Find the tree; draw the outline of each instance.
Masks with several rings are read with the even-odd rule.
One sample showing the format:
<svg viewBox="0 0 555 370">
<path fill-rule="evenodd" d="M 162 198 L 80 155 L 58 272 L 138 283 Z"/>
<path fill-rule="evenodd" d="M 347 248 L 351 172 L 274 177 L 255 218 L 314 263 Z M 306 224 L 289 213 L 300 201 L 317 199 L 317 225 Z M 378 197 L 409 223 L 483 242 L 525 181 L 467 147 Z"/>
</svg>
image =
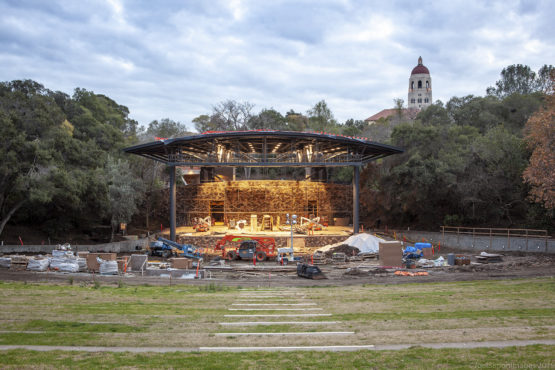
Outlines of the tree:
<svg viewBox="0 0 555 370">
<path fill-rule="evenodd" d="M 361 120 L 355 120 L 351 118 L 346 121 L 343 125 L 342 130 L 342 134 L 349 136 L 357 136 L 361 134 L 363 130 L 367 127 L 367 123 L 365 121 Z"/>
<path fill-rule="evenodd" d="M 76 229 L 86 230 L 86 228 L 103 222 L 108 206 L 108 187 L 104 181 L 104 169 L 109 153 L 119 153 L 119 149 L 136 141 L 135 130 L 136 122 L 128 118 L 128 109 L 105 96 L 81 89 L 76 90 L 73 98 L 63 93 L 50 91 L 37 82 L 27 80 L 0 83 L 0 188 L 0 234 L 11 219 L 21 223 L 32 223 L 33 227 L 47 231 L 54 236 Z"/>
<path fill-rule="evenodd" d="M 526 124 L 526 141 L 532 152 L 529 164 L 523 174 L 524 180 L 531 186 L 530 197 L 533 201 L 542 204 L 546 209 L 555 210 L 555 95 L 554 91 L 555 81 L 555 71 L 551 71 L 551 83 L 552 87 L 547 90 L 552 92 L 547 96 L 544 106 L 530 117 Z"/>
<path fill-rule="evenodd" d="M 259 114 L 252 116 L 249 120 L 247 125 L 248 129 L 254 130 L 259 129 L 263 129 L 282 130 L 286 128 L 286 120 L 280 113 L 273 109 L 263 109 Z"/>
<path fill-rule="evenodd" d="M 22 206 L 28 202 L 38 202 L 45 203 L 51 200 L 55 188 L 50 180 L 58 171 L 58 164 L 52 151 L 52 145 L 55 141 L 57 135 L 69 135 L 67 131 L 61 127 L 63 123 L 63 114 L 48 96 L 49 91 L 34 81 L 27 80 L 8 83 L 0 83 L 0 159 L 0 225 L 0 235 L 7 223 Z"/>
<path fill-rule="evenodd" d="M 478 128 L 483 133 L 502 122 L 503 122 L 501 101 L 497 98 L 493 96 L 481 97 L 476 97 L 471 95 L 460 98 L 454 97 L 447 102 L 446 107 L 449 116 L 456 125 L 470 125 Z"/>
<path fill-rule="evenodd" d="M 404 101 L 403 99 L 399 98 L 395 98 L 394 100 L 393 98 L 394 104 L 394 108 L 398 117 L 398 119 L 401 119 L 403 117 Z"/>
<path fill-rule="evenodd" d="M 473 198 L 479 203 L 480 209 L 474 211 L 473 218 L 475 222 L 489 222 L 511 227 L 515 225 L 517 218 L 526 213 L 526 205 L 524 201 L 525 191 L 521 176 L 527 162 L 527 155 L 522 139 L 517 135 L 512 133 L 504 126 L 500 125 L 490 130 L 485 134 L 477 138 L 472 145 L 472 161 L 468 163 L 464 172 L 466 176 L 461 176 L 459 181 L 461 192 L 467 198 Z"/>
<path fill-rule="evenodd" d="M 300 113 L 297 113 L 291 110 L 286 113 L 286 118 L 285 116 L 287 128 L 290 131 L 305 131 L 308 127 L 309 121 L 307 117 Z"/>
<path fill-rule="evenodd" d="M 534 93 L 532 92 L 544 91 L 546 87 L 549 87 L 549 78 L 550 72 L 555 67 L 545 65 L 539 70 L 537 74 L 528 66 L 517 64 L 515 65 L 511 65 L 503 69 L 501 73 L 501 79 L 496 82 L 496 87 L 491 87 L 487 88 L 487 94 L 503 98 L 515 93 L 524 95 Z"/>
<path fill-rule="evenodd" d="M 240 103 L 233 100 L 226 100 L 228 101 L 221 102 L 214 106 L 211 118 L 211 120 L 219 130 L 229 130 L 233 131 L 246 129 L 248 122 L 252 116 L 251 112 L 254 105 L 248 102 L 244 102 Z"/>
<path fill-rule="evenodd" d="M 136 177 L 140 178 L 144 188 L 144 195 L 142 203 L 142 213 L 145 218 L 145 227 L 150 230 L 150 223 L 151 217 L 155 212 L 161 201 L 160 192 L 164 185 L 163 179 L 165 175 L 164 168 L 166 167 L 160 162 L 140 157 L 134 156 L 128 160 Z M 166 138 L 186 136 L 190 134 L 184 124 L 166 118 L 159 121 L 155 120 L 150 123 L 145 133 L 142 137 L 143 141 L 151 141 L 156 137 Z"/>
<path fill-rule="evenodd" d="M 555 86 L 553 82 L 553 74 L 555 70 L 555 67 L 551 65 L 545 65 L 538 71 L 537 80 L 537 89 L 541 92 L 547 95 L 551 95 L 555 93 Z"/>
<path fill-rule="evenodd" d="M 248 102 L 238 102 L 234 100 L 228 100 L 219 103 L 212 107 L 212 111 L 210 115 L 203 115 L 196 117 L 193 121 L 198 132 L 201 133 L 207 131 L 231 131 L 244 130 L 248 128 L 248 123 L 252 117 L 252 110 L 254 105 Z"/>
<path fill-rule="evenodd" d="M 386 143 L 390 141 L 392 131 L 394 126 L 388 118 L 383 118 L 383 117 L 374 123 L 365 127 L 362 132 L 362 136 L 366 137 L 373 141 L 382 143 Z"/>
<path fill-rule="evenodd" d="M 452 123 L 452 121 L 447 110 L 443 106 L 442 101 L 437 101 L 437 102 L 420 111 L 417 116 L 417 120 L 419 120 L 423 125 L 432 126 L 447 125 Z"/>
<path fill-rule="evenodd" d="M 205 114 L 206 115 L 201 115 L 193 119 L 192 121 L 198 133 L 202 133 L 206 131 L 214 130 L 215 128 L 210 119 L 210 116 Z"/>
<path fill-rule="evenodd" d="M 112 238 L 120 223 L 128 223 L 137 211 L 137 206 L 143 196 L 144 189 L 144 185 L 139 179 L 135 177 L 131 170 L 127 161 L 121 159 L 117 159 L 113 157 L 109 157 L 105 169 L 105 180 L 108 185 L 109 209 L 107 210 L 111 220 L 112 232 Z"/>
<path fill-rule="evenodd" d="M 151 140 L 156 137 L 167 138 L 172 138 L 186 136 L 190 134 L 187 129 L 186 125 L 179 122 L 174 121 L 168 118 L 164 118 L 159 121 L 155 120 L 150 122 L 146 131 L 146 137 Z"/>
<path fill-rule="evenodd" d="M 324 131 L 331 132 L 336 130 L 337 126 L 337 122 L 324 99 L 315 104 L 313 108 L 307 111 L 309 122 L 310 128 L 316 131 Z"/>
</svg>

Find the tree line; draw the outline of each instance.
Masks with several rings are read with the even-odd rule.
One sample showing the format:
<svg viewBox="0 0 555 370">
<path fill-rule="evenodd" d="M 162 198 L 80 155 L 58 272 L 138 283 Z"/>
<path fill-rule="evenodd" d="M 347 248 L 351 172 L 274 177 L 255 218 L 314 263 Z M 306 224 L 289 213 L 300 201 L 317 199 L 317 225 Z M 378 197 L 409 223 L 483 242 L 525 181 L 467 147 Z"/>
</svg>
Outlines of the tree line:
<svg viewBox="0 0 555 370">
<path fill-rule="evenodd" d="M 304 113 L 291 110 L 283 114 L 269 107 L 255 113 L 253 104 L 230 100 L 215 104 L 209 113 L 198 116 L 192 122 L 197 131 L 268 129 L 298 131 L 320 131 L 355 136 L 365 136 L 373 140 L 402 147 L 406 152 L 368 165 L 361 174 L 361 213 L 367 224 L 379 221 L 383 224 L 437 229 L 440 224 L 461 225 L 553 228 L 554 188 L 554 130 L 553 66 L 544 66 L 536 73 L 526 66 L 514 65 L 503 69 L 500 80 L 482 96 L 453 97 L 445 103 L 439 101 L 419 113 L 416 119 L 405 116 L 401 98 L 394 101 L 397 114 L 370 125 L 366 121 L 351 119 L 339 124 L 324 99 Z M 192 134 L 183 123 L 167 118 L 153 121 L 143 127 L 130 117 L 128 108 L 103 95 L 77 87 L 72 95 L 50 90 L 32 80 L 0 82 L 0 236 L 6 225 L 32 225 L 55 237 L 71 231 L 86 233 L 98 226 L 109 225 L 114 232 L 121 222 L 129 222 L 137 213 L 146 216 L 135 220 L 150 229 L 149 216 L 160 201 L 160 191 L 166 184 L 166 169 L 157 162 L 123 154 L 121 148 L 160 137 L 178 137 Z M 331 179 L 350 182 L 351 169 L 337 169 Z"/>
</svg>

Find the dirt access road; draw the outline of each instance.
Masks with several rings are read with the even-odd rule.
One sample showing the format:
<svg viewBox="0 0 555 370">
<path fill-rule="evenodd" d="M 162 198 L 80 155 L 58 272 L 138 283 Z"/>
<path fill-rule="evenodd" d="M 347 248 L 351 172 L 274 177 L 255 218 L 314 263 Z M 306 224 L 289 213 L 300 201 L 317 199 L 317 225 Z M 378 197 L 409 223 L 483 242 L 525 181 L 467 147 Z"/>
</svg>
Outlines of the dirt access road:
<svg viewBox="0 0 555 370">
<path fill-rule="evenodd" d="M 84 273 L 73 273 L 18 271 L 11 271 L 7 269 L 0 269 L 0 281 L 55 282 L 90 283 L 97 281 L 103 284 L 117 284 L 121 282 L 130 285 L 165 285 L 186 284 L 193 285 L 216 284 L 234 286 L 256 287 L 263 286 L 339 286 L 369 284 L 395 284 L 433 282 L 442 282 L 522 278 L 550 276 L 555 276 L 555 256 L 543 255 L 514 255 L 504 256 L 503 262 L 490 264 L 442 267 L 416 270 L 429 272 L 429 276 L 397 276 L 393 274 L 394 269 L 380 269 L 376 264 L 356 262 L 351 262 L 340 265 L 324 265 L 320 266 L 328 278 L 324 280 L 311 280 L 297 277 L 294 268 L 286 272 L 274 272 L 266 270 L 276 266 L 275 262 L 259 263 L 256 268 L 247 271 L 243 270 L 239 271 L 235 270 L 211 271 L 211 279 L 195 280 L 163 277 L 143 276 L 139 274 L 129 274 L 114 276 L 103 276 Z M 235 263 L 235 266 L 248 267 L 249 263 Z"/>
</svg>

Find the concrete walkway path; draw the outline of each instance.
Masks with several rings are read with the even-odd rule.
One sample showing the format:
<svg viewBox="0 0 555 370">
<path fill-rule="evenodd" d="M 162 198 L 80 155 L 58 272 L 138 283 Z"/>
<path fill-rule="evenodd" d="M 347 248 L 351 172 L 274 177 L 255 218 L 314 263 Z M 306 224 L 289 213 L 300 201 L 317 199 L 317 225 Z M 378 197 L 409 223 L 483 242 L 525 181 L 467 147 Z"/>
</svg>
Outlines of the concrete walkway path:
<svg viewBox="0 0 555 370">
<path fill-rule="evenodd" d="M 111 347 L 89 346 L 57 346 L 35 345 L 0 345 L 0 350 L 5 350 L 24 349 L 38 351 L 73 351 L 96 352 L 126 352 L 141 353 L 154 352 L 158 353 L 177 352 L 238 352 L 261 351 L 330 351 L 334 352 L 343 351 L 374 350 L 401 350 L 416 346 L 427 348 L 441 349 L 446 348 L 482 348 L 486 347 L 497 348 L 501 348 L 515 346 L 524 346 L 538 344 L 555 345 L 555 340 L 516 340 L 512 341 L 494 341 L 472 342 L 438 343 L 402 344 L 334 346 L 319 346 L 263 347 Z"/>
</svg>

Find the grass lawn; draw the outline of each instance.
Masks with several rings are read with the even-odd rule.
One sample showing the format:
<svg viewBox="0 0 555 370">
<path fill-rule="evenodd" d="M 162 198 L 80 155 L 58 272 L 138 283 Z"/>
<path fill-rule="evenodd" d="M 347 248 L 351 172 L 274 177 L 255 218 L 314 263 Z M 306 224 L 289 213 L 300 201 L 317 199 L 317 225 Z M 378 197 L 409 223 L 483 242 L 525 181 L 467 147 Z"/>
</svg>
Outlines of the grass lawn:
<svg viewBox="0 0 555 370">
<path fill-rule="evenodd" d="M 56 351 L 46 352 L 19 350 L 3 351 L 0 357 L 0 365 L 4 368 L 107 368 L 159 368 L 264 369 L 272 368 L 289 369 L 320 369 L 369 368 L 373 369 L 414 368 L 425 369 L 442 368 L 465 369 L 471 368 L 496 369 L 501 368 L 518 369 L 553 368 L 555 364 L 553 357 L 553 346 L 534 345 L 523 347 L 509 347 L 501 349 L 427 349 L 420 347 L 397 351 L 318 352 L 259 352 L 237 353 L 150 353 L 136 354 L 127 352 L 121 353 L 97 353 Z"/>
<path fill-rule="evenodd" d="M 447 342 L 555 339 L 555 279 L 551 278 L 392 285 L 371 285 L 338 287 L 287 288 L 286 291 L 302 292 L 306 298 L 297 297 L 257 299 L 256 303 L 315 303 L 322 311 L 278 311 L 286 306 L 256 306 L 259 310 L 229 311 L 233 303 L 249 301 L 245 292 L 236 288 L 211 285 L 202 287 L 181 285 L 164 287 L 85 284 L 32 284 L 0 282 L 0 344 L 131 347 L 159 347 L 276 346 L 361 345 L 439 343 Z M 550 364 L 554 366 L 554 346 L 533 346 L 497 349 L 435 350 L 420 348 L 398 351 L 366 351 L 343 353 L 320 352 L 268 353 L 174 353 L 156 354 L 60 352 L 40 352 L 17 350 L 0 352 L 0 367 L 33 367 L 41 365 L 52 367 L 229 367 L 252 368 L 275 367 L 410 367 L 467 366 L 488 367 L 480 364 L 509 366 Z M 305 332 L 355 331 L 353 335 L 290 336 L 216 336 L 217 333 Z M 223 326 L 218 323 L 233 321 L 338 321 L 334 324 L 316 325 L 289 324 L 244 326 Z M 288 315 L 326 312 L 332 316 L 298 317 L 224 317 L 224 315 Z"/>
</svg>

